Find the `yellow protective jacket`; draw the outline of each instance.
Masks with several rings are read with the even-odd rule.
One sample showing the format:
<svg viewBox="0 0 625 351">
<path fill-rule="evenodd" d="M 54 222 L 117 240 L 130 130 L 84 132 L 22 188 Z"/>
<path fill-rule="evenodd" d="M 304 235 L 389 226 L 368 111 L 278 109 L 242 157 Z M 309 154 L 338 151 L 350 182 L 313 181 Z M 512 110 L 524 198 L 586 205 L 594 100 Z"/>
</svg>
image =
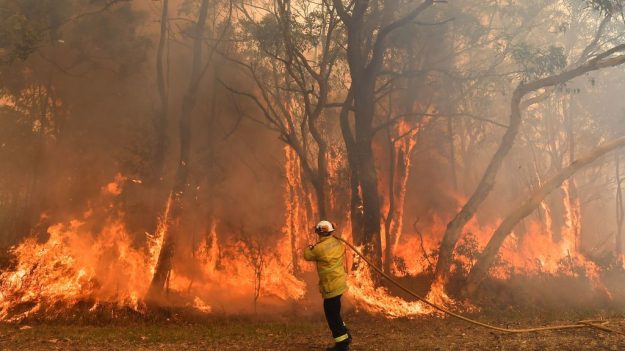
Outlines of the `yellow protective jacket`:
<svg viewBox="0 0 625 351">
<path fill-rule="evenodd" d="M 326 236 L 321 238 L 319 242 L 311 248 L 306 248 L 304 252 L 304 258 L 308 261 L 315 261 L 317 266 L 317 270 L 319 277 L 319 288 L 323 298 L 328 299 L 342 294 L 347 290 L 346 275 L 344 266 L 345 258 L 345 248 L 344 244 L 332 236 Z"/>
</svg>

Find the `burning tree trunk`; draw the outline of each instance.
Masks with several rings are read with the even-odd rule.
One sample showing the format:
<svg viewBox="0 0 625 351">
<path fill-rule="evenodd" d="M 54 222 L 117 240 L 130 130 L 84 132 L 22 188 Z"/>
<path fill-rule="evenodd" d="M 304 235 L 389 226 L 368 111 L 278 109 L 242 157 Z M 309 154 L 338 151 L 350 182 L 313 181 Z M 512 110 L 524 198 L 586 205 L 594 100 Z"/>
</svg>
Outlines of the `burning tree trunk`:
<svg viewBox="0 0 625 351">
<path fill-rule="evenodd" d="M 163 0 L 162 6 L 160 30 L 158 46 L 156 52 L 156 83 L 159 103 L 155 110 L 153 121 L 153 129 L 155 136 L 155 140 L 147 173 L 143 182 L 143 186 L 148 195 L 146 204 L 147 210 L 145 214 L 146 219 L 144 231 L 155 232 L 158 225 L 157 219 L 163 209 L 164 198 L 167 194 L 160 185 L 162 185 L 164 165 L 167 149 L 167 132 L 169 103 L 166 77 L 165 58 L 165 49 L 168 44 L 169 18 L 168 14 L 169 10 L 169 0 Z"/>
<path fill-rule="evenodd" d="M 525 85 L 519 85 L 513 94 L 511 106 L 510 124 L 503 138 L 497 151 L 493 157 L 480 182 L 473 194 L 458 214 L 448 223 L 447 228 L 440 246 L 438 259 L 435 274 L 434 284 L 446 284 L 447 276 L 452 262 L 453 252 L 461 234 L 462 230 L 466 224 L 473 216 L 475 212 L 490 192 L 494 186 L 496 175 L 505 157 L 512 147 L 515 138 L 518 133 L 521 122 L 521 117 L 520 104 L 523 96 L 531 90 L 526 90 Z"/>
<path fill-rule="evenodd" d="M 581 228 L 582 224 L 581 221 L 582 217 L 581 212 L 581 204 L 575 179 L 575 177 L 571 177 L 566 183 L 567 187 L 568 203 L 568 207 L 570 211 L 571 231 L 574 241 L 574 245 L 576 252 L 581 246 Z M 573 163 L 575 159 L 575 146 L 574 123 L 571 99 L 569 99 L 568 107 L 566 105 L 566 110 L 565 118 L 569 151 L 569 162 Z"/>
<path fill-rule="evenodd" d="M 392 263 L 394 236 L 391 231 L 392 229 L 393 223 L 396 223 L 395 213 L 396 215 L 395 177 L 396 169 L 398 160 L 396 146 L 389 129 L 388 133 L 389 151 L 390 152 L 389 159 L 389 178 L 388 182 L 389 190 L 388 188 L 389 193 L 388 197 L 389 201 L 388 212 L 385 221 L 385 244 L 386 244 L 384 256 L 384 270 L 387 274 L 391 274 L 392 267 Z"/>
<path fill-rule="evenodd" d="M 373 258 L 373 262 L 381 266 L 381 252 L 380 229 L 381 222 L 380 207 L 380 199 L 378 189 L 378 183 L 372 146 L 373 132 L 373 123 L 375 104 L 375 83 L 376 73 L 372 76 L 365 76 L 366 63 L 362 46 L 363 41 L 361 27 L 356 30 L 350 30 L 348 49 L 349 64 L 352 77 L 354 113 L 355 117 L 353 139 L 348 143 L 352 145 L 346 149 L 349 154 L 350 166 L 353 177 L 351 181 L 354 182 L 351 189 L 358 192 L 358 196 L 354 195 L 353 203 L 363 207 L 357 211 L 362 213 L 360 218 L 362 222 L 355 229 L 359 229 L 352 234 L 357 245 L 365 245 L 365 253 Z"/>
<path fill-rule="evenodd" d="M 361 233 L 363 229 L 363 222 L 362 201 L 359 184 L 358 175 L 354 169 L 350 167 L 350 217 L 352 233 Z M 354 148 L 354 143 L 349 120 L 349 115 L 353 105 L 353 94 L 350 88 L 340 113 L 340 121 L 341 129 L 347 152 L 348 163 L 351 165 L 356 163 L 355 156 L 355 152 L 351 150 Z"/>
<path fill-rule="evenodd" d="M 418 132 L 419 128 L 410 128 L 406 129 L 406 125 L 402 123 L 398 128 L 399 135 L 396 137 L 391 136 L 389 131 L 390 166 L 389 169 L 389 206 L 388 213 L 385 220 L 385 227 L 386 241 L 384 267 L 385 271 L 390 274 L 392 269 L 394 252 L 399 240 L 403 222 L 404 207 L 406 191 L 407 181 L 410 174 L 410 161 L 413 149 L 416 143 L 415 137 Z"/>
<path fill-rule="evenodd" d="M 426 0 L 404 16 L 392 22 L 375 29 L 370 28 L 366 16 L 372 6 L 369 1 L 355 1 L 349 13 L 341 0 L 333 0 L 334 6 L 347 30 L 347 60 L 350 71 L 351 81 L 350 95 L 345 104 L 350 107 L 353 99 L 354 121 L 354 131 L 344 129 L 350 128 L 350 123 L 345 121 L 341 124 L 346 143 L 352 178 L 352 206 L 353 236 L 356 244 L 364 245 L 366 254 L 378 265 L 382 266 L 380 195 L 378 189 L 378 181 L 372 144 L 375 131 L 373 125 L 376 103 L 376 85 L 378 74 L 383 66 L 389 34 L 413 21 L 416 17 L 433 4 L 434 0 Z M 372 43 L 368 40 L 375 32 L 377 35 Z M 393 10 L 391 4 L 384 10 Z"/>
<path fill-rule="evenodd" d="M 561 229 L 561 240 L 569 244 L 569 249 L 573 252 L 578 250 L 580 245 L 580 208 L 581 206 L 577 197 L 575 185 L 572 178 L 565 181 L 560 185 L 563 195 L 562 201 L 564 208 L 564 222 Z"/>
<path fill-rule="evenodd" d="M 588 154 L 571 163 L 569 166 L 564 168 L 555 176 L 533 193 L 531 197 L 524 202 L 506 217 L 495 231 L 481 255 L 469 274 L 465 290 L 467 294 L 473 294 L 487 275 L 490 268 L 499 250 L 505 239 L 511 232 L 518 222 L 529 215 L 537 208 L 547 195 L 557 188 L 566 180 L 576 172 L 586 166 L 603 156 L 607 153 L 621 146 L 625 145 L 625 137 L 620 137 L 597 148 Z"/>
<path fill-rule="evenodd" d="M 446 285 L 454 250 L 464 227 L 473 216 L 479 207 L 487 197 L 495 184 L 497 174 L 506 156 L 512 147 L 521 123 L 521 101 L 527 94 L 542 89 L 551 87 L 565 83 L 570 80 L 589 72 L 619 65 L 625 62 L 625 55 L 611 56 L 619 52 L 625 51 L 625 44 L 621 44 L 596 56 L 582 65 L 559 74 L 536 80 L 532 82 L 519 84 L 512 95 L 510 121 L 509 126 L 497 150 L 493 156 L 479 184 L 467 202 L 460 211 L 448 224 L 440 247 L 434 282 L 435 285 Z"/>
<path fill-rule="evenodd" d="M 166 220 L 168 224 L 164 234 L 163 241 L 149 293 L 150 298 L 161 296 L 172 267 L 172 263 L 177 237 L 180 233 L 184 199 L 187 187 L 189 170 L 191 133 L 191 115 L 196 104 L 196 97 L 202 75 L 201 67 L 202 53 L 202 37 L 207 17 L 209 0 L 202 0 L 199 15 L 193 31 L 194 39 L 192 64 L 190 81 L 182 102 L 182 108 L 179 123 L 180 145 L 180 153 L 178 166 L 172 190 L 172 204 L 170 218 Z"/>
<path fill-rule="evenodd" d="M 552 233 L 553 241 L 566 243 L 568 248 L 572 253 L 576 251 L 579 246 L 579 239 L 581 212 L 579 200 L 577 194 L 574 177 L 563 182 L 559 190 L 554 197 L 553 206 L 554 221 L 552 223 Z M 559 173 L 566 163 L 572 163 L 575 158 L 575 142 L 572 118 L 572 114 L 569 110 L 571 105 L 571 96 L 566 88 L 567 95 L 557 96 L 552 99 L 553 107 L 553 123 L 547 123 L 548 132 L 551 136 L 549 141 L 548 148 L 552 161 L 552 165 L 555 169 Z"/>
<path fill-rule="evenodd" d="M 284 231 L 288 238 L 290 245 L 291 264 L 293 268 L 293 273 L 297 275 L 300 271 L 299 263 L 301 258 L 298 254 L 301 244 L 299 234 L 310 230 L 309 225 L 309 219 L 312 214 L 310 202 L 302 180 L 302 168 L 299 157 L 292 147 L 286 145 L 284 149 L 286 161 L 284 170 L 286 176 L 284 201 L 285 199 L 285 224 Z"/>
</svg>

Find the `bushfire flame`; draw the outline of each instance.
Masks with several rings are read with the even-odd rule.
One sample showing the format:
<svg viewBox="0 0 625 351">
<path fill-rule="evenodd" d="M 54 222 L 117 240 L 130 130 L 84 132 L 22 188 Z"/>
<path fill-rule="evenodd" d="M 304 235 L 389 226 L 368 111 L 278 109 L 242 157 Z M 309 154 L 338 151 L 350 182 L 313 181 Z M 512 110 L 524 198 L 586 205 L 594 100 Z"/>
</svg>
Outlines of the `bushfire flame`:
<svg viewBox="0 0 625 351">
<path fill-rule="evenodd" d="M 118 213 L 97 229 L 87 225 L 95 209 L 88 209 L 76 220 L 49 226 L 47 240 L 41 242 L 34 238 L 28 238 L 11 250 L 16 259 L 13 268 L 0 274 L 0 321 L 17 321 L 35 315 L 51 318 L 77 306 L 93 311 L 103 304 L 144 313 L 146 309 L 144 302 L 155 268 L 169 216 L 170 195 L 154 234 L 146 233 L 146 245 L 136 245 Z M 314 266 L 302 260 L 301 248 L 316 237 L 311 234 L 312 223 L 307 208 L 311 208 L 312 199 L 303 191 L 299 164 L 296 155 L 286 147 L 285 221 L 280 239 L 273 242 L 262 242 L 232 233 L 223 233 L 217 218 L 212 219 L 207 234 L 187 260 L 192 269 L 174 267 L 168 279 L 167 288 L 170 295 L 177 297 L 178 304 L 206 313 L 222 310 L 229 301 L 247 301 L 255 310 L 258 303 L 283 303 L 287 301 L 301 301 L 314 286 L 307 286 L 301 274 L 314 271 Z M 569 208 L 568 234 L 555 241 L 549 227 L 537 222 L 531 223 L 522 235 L 513 234 L 505 242 L 501 252 L 502 263 L 490 271 L 493 278 L 506 279 L 512 274 L 526 274 L 543 273 L 573 275 L 583 272 L 598 287 L 602 287 L 598 267 L 577 252 L 575 230 L 576 210 Z M 415 227 L 413 232 L 400 227 L 403 219 L 399 213 L 393 229 L 396 233 L 391 243 L 392 272 L 395 276 L 408 278 L 431 273 L 436 263 L 436 251 L 448 219 L 436 215 L 422 228 Z M 349 297 L 359 309 L 392 317 L 412 317 L 435 313 L 433 309 L 418 301 L 407 301 L 376 285 L 369 267 L 348 252 Z M 474 220 L 467 225 L 464 243 L 472 243 L 478 253 L 484 246 L 498 223 L 482 224 Z M 433 284 L 427 298 L 434 302 L 448 306 L 456 304 L 445 292 L 441 284 Z M 122 194 L 125 177 L 118 175 L 114 181 L 102 187 L 102 196 L 117 196 Z M 456 269 L 470 269 L 474 258 L 458 253 Z M 399 181 L 399 191 L 405 191 L 405 173 Z M 413 145 L 402 145 L 408 153 Z M 347 240 L 351 237 L 349 231 L 343 230 Z"/>
</svg>

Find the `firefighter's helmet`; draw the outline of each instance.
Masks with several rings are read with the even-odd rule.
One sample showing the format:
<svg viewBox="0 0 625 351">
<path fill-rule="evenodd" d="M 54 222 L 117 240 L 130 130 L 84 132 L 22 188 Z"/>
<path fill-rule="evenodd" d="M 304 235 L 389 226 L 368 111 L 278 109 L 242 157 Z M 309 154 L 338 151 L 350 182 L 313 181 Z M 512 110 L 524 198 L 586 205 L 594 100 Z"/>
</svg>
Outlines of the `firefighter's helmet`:
<svg viewBox="0 0 625 351">
<path fill-rule="evenodd" d="M 330 222 L 326 220 L 321 220 L 315 227 L 315 232 L 320 235 L 328 235 L 335 231 L 335 226 Z"/>
</svg>

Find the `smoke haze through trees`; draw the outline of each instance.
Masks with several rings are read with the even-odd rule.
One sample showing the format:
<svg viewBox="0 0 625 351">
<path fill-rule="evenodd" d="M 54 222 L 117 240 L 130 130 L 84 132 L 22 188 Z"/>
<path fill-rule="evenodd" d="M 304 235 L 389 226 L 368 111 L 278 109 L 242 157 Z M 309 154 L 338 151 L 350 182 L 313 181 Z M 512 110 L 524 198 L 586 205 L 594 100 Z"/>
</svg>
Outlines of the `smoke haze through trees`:
<svg viewBox="0 0 625 351">
<path fill-rule="evenodd" d="M 463 306 L 458 301 L 492 295 L 505 305 L 504 291 L 532 295 L 516 288 L 522 282 L 547 290 L 563 281 L 588 293 L 587 302 L 616 301 L 625 291 L 618 278 L 624 273 L 622 178 L 623 153 L 618 142 L 625 135 L 623 2 L 574 0 L 509 2 L 467 0 L 460 3 L 432 1 L 176 0 L 17 0 L 0 2 L 0 320 L 18 320 L 38 313 L 51 318 L 77 306 L 87 306 L 85 314 L 121 305 L 143 313 L 151 303 L 186 307 L 205 312 L 255 312 L 288 311 L 294 301 L 313 311 L 316 286 L 314 268 L 302 260 L 302 248 L 317 239 L 311 228 L 321 218 L 336 222 L 339 234 L 352 241 L 388 273 L 411 281 L 416 289 L 443 304 Z M 432 313 L 423 305 L 397 297 L 358 260 L 350 257 L 350 301 L 359 308 L 392 316 L 411 316 Z"/>
</svg>

